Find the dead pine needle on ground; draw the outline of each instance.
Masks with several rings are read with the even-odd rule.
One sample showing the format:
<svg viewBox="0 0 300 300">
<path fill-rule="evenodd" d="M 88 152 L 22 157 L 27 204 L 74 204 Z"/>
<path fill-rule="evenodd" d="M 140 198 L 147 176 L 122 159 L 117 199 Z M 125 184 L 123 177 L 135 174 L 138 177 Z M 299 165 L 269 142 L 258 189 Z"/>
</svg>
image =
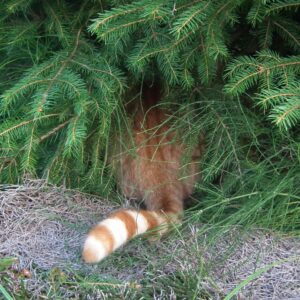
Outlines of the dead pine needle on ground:
<svg viewBox="0 0 300 300">
<path fill-rule="evenodd" d="M 41 180 L 27 182 L 19 186 L 0 186 L 0 298 L 11 299 L 107 299 L 122 299 L 126 298 L 137 299 L 300 299 L 300 238 L 288 237 L 263 230 L 251 230 L 245 233 L 238 227 L 232 227 L 212 242 L 207 226 L 193 222 L 173 232 L 170 236 L 154 244 L 149 244 L 144 237 L 137 238 L 98 265 L 90 266 L 83 263 L 80 256 L 82 244 L 86 233 L 91 226 L 119 206 L 108 200 L 52 186 Z"/>
</svg>

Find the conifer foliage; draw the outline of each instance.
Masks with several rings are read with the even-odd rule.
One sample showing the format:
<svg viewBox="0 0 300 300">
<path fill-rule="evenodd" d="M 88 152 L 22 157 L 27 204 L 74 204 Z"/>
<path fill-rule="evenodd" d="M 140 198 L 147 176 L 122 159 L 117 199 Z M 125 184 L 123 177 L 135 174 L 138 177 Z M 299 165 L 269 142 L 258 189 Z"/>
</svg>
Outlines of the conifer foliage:
<svg viewBox="0 0 300 300">
<path fill-rule="evenodd" d="M 165 102 L 174 112 L 173 126 L 192 147 L 201 133 L 205 132 L 207 151 L 202 163 L 203 181 L 198 188 L 208 202 L 246 194 L 257 199 L 267 199 L 261 208 L 276 211 L 278 205 L 294 217 L 299 211 L 299 186 L 300 137 L 298 128 L 300 119 L 300 26 L 299 1 L 291 0 L 219 0 L 172 1 L 152 0 L 126 1 L 6 0 L 0 9 L 0 100 L 0 181 L 5 182 L 17 182 L 27 174 L 46 178 L 53 182 L 100 193 L 110 190 L 112 183 L 108 163 L 112 136 L 127 126 L 122 106 L 133 94 L 131 88 L 142 86 L 144 79 L 161 78 L 165 92 Z M 269 188 L 273 195 L 266 197 Z"/>
</svg>

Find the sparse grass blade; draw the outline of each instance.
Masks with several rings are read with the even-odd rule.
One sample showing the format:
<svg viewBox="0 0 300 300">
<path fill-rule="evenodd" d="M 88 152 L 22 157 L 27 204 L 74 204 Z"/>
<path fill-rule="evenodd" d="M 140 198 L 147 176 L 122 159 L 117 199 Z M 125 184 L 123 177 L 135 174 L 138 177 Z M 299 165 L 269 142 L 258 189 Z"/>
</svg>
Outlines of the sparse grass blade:
<svg viewBox="0 0 300 300">
<path fill-rule="evenodd" d="M 2 285 L 0 283 L 0 294 L 1 292 L 5 300 L 14 300 L 14 297 L 13 299 L 11 295 L 10 297 L 10 295 Z"/>
<path fill-rule="evenodd" d="M 238 294 L 240 290 L 251 282 L 256 279 L 264 273 L 276 266 L 283 264 L 288 261 L 297 260 L 299 260 L 300 258 L 298 257 L 290 257 L 290 258 L 277 261 L 271 264 L 269 264 L 264 267 L 257 270 L 252 274 L 249 276 L 233 289 L 224 299 L 225 300 L 229 300 L 231 299 Z"/>
</svg>

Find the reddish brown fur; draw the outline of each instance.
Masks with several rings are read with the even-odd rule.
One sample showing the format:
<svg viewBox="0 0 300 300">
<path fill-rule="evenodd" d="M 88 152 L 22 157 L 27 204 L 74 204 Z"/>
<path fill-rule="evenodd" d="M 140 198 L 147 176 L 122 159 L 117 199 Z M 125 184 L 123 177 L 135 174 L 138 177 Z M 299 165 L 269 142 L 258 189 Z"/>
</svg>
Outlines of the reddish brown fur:
<svg viewBox="0 0 300 300">
<path fill-rule="evenodd" d="M 160 225 L 158 221 L 151 213 L 152 212 L 144 211 L 146 210 L 141 210 L 140 213 L 142 215 L 147 219 L 148 224 L 148 228 L 151 229 L 157 227 L 159 225 Z"/>
<path fill-rule="evenodd" d="M 85 262 L 88 263 L 93 263 L 97 261 L 96 256 L 96 255 L 93 249 L 89 248 L 85 249 L 84 248 L 82 255 L 84 259 Z"/>
<path fill-rule="evenodd" d="M 105 247 L 107 251 L 107 253 L 111 253 L 113 249 L 114 245 L 114 241 L 110 231 L 104 226 L 100 225 L 96 225 L 89 233 L 89 236 L 93 236 L 96 239 L 101 241 Z M 84 260 L 88 263 L 92 263 L 96 261 L 95 259 L 96 255 L 93 249 L 92 249 L 86 248 L 88 249 L 84 249 L 82 254 L 84 258 Z"/>
<path fill-rule="evenodd" d="M 157 89 L 152 90 L 148 89 L 144 95 L 144 101 L 142 106 L 137 106 L 133 116 L 132 135 L 127 136 L 127 144 L 125 149 L 121 149 L 121 153 L 112 160 L 117 162 L 116 169 L 118 177 L 119 185 L 124 195 L 130 198 L 144 199 L 148 211 L 142 210 L 138 212 L 141 216 L 139 226 L 128 210 L 119 211 L 110 216 L 110 218 L 117 218 L 123 222 L 127 232 L 127 240 L 136 235 L 138 225 L 140 233 L 156 227 L 164 223 L 168 224 L 179 221 L 183 206 L 184 199 L 188 197 L 192 192 L 193 188 L 198 172 L 195 161 L 190 162 L 183 173 L 181 169 L 181 163 L 186 147 L 177 138 L 174 133 L 169 132 L 169 125 L 165 123 L 168 117 L 168 112 L 160 108 L 156 105 L 159 99 L 159 93 Z M 108 254 L 114 249 L 114 239 L 111 231 L 104 226 L 98 225 L 88 234 L 101 240 Z M 97 262 L 102 259 L 97 257 L 97 249 L 93 243 L 88 241 L 84 251 L 83 256 L 86 262 Z M 192 159 L 200 157 L 202 150 L 202 146 L 196 148 L 192 154 Z M 122 236 L 115 227 L 115 238 L 120 239 L 122 243 L 117 244 L 118 246 L 123 243 Z M 170 227 L 159 229 L 159 233 L 162 234 Z M 144 225 L 146 220 L 148 226 Z M 129 142 L 133 140 L 133 145 Z M 179 178 L 184 176 L 184 180 Z"/>
<path fill-rule="evenodd" d="M 179 180 L 182 174 L 181 165 L 181 160 L 186 149 L 185 145 L 176 139 L 175 134 L 168 132 L 170 126 L 165 123 L 168 117 L 168 112 L 156 106 L 151 106 L 157 102 L 157 90 L 154 91 L 154 99 L 151 99 L 151 91 L 148 90 L 142 106 L 138 106 L 135 113 L 132 129 L 132 137 L 134 145 L 127 144 L 127 146 L 134 149 L 135 155 L 125 150 L 118 158 L 120 163 L 117 168 L 120 188 L 125 196 L 135 198 L 144 199 L 148 210 L 158 211 L 162 210 L 167 213 L 180 213 L 183 209 L 183 202 L 192 192 L 198 171 L 195 163 L 192 161 L 186 169 L 185 180 Z M 194 150 L 192 157 L 199 157 L 201 150 L 201 146 Z"/>
<path fill-rule="evenodd" d="M 101 225 L 98 225 L 94 227 L 90 233 L 90 235 L 91 235 L 98 239 L 101 237 L 101 241 L 102 239 L 104 243 L 108 252 L 110 252 L 113 250 L 114 242 L 112 235 L 106 227 Z"/>
<path fill-rule="evenodd" d="M 128 235 L 128 239 L 132 238 L 136 233 L 137 228 L 135 220 L 132 217 L 132 216 L 127 213 L 125 212 L 127 211 L 118 211 L 111 215 L 112 218 L 118 218 L 123 221 L 126 227 Z"/>
</svg>

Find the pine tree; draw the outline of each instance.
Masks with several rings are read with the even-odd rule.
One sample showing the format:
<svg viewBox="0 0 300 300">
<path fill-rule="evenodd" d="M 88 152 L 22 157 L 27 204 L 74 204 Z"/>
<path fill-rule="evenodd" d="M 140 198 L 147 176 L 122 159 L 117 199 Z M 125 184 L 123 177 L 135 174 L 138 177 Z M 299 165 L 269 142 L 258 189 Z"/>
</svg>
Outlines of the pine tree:
<svg viewBox="0 0 300 300">
<path fill-rule="evenodd" d="M 260 204 L 260 214 L 271 214 L 264 221 L 283 227 L 299 227 L 299 184 L 300 140 L 298 124 L 300 120 L 300 46 L 299 1 L 291 0 L 177 1 L 148 0 L 128 1 L 66 1 L 9 0 L 4 2 L 0 11 L 0 54 L 2 58 L 0 66 L 0 149 L 0 181 L 5 182 L 18 182 L 27 174 L 46 178 L 51 182 L 102 194 L 110 191 L 113 184 L 108 159 L 113 136 L 128 128 L 122 105 L 131 98 L 140 96 L 134 92 L 147 80 L 159 77 L 165 90 L 164 104 L 173 111 L 172 128 L 181 135 L 186 143 L 193 147 L 202 132 L 206 138 L 206 154 L 202 161 L 202 182 L 196 187 L 202 198 L 201 206 L 223 204 L 219 219 L 225 219 L 224 214 L 232 214 L 239 206 L 245 213 L 245 218 L 256 215 L 254 201 Z M 230 204 L 223 199 L 233 199 Z"/>
</svg>

